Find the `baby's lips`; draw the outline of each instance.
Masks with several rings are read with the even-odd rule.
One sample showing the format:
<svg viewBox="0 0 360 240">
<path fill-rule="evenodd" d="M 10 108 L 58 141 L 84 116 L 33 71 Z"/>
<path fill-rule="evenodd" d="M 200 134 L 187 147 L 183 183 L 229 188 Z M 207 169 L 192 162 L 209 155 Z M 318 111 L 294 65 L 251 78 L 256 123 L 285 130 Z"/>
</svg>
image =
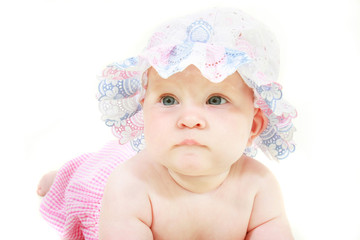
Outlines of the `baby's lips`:
<svg viewBox="0 0 360 240">
<path fill-rule="evenodd" d="M 207 145 L 205 145 L 194 139 L 184 139 L 184 140 L 180 142 L 177 144 L 175 145 L 178 146 L 187 146 L 192 147 L 190 146 L 201 147 L 207 147 Z"/>
<path fill-rule="evenodd" d="M 198 146 L 202 145 L 196 141 L 197 140 L 191 139 L 186 139 L 184 140 L 177 145 L 200 145 Z"/>
</svg>

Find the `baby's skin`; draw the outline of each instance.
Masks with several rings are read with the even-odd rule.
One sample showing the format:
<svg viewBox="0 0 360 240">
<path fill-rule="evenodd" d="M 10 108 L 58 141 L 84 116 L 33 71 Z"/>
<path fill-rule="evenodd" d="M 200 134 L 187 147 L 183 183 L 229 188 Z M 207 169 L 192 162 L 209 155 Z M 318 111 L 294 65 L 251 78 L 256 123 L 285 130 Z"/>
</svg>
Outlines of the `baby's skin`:
<svg viewBox="0 0 360 240">
<path fill-rule="evenodd" d="M 46 195 L 46 194 L 50 189 L 50 188 L 54 181 L 57 173 L 57 171 L 51 171 L 43 176 L 39 182 L 37 190 L 37 194 L 42 197 Z"/>
<path fill-rule="evenodd" d="M 267 120 L 259 109 L 253 106 L 254 97 L 252 91 L 244 82 L 237 72 L 229 76 L 222 83 L 213 83 L 204 78 L 196 67 L 191 65 L 182 72 L 177 73 L 166 79 L 161 78 L 154 69 L 150 68 L 146 96 L 142 102 L 144 115 L 146 148 L 131 159 L 117 167 L 108 179 L 103 198 L 99 224 L 100 239 L 173 239 L 263 239 L 270 240 L 293 239 L 286 216 L 279 186 L 275 178 L 267 168 L 255 160 L 243 155 L 243 150 L 266 128 Z"/>
</svg>

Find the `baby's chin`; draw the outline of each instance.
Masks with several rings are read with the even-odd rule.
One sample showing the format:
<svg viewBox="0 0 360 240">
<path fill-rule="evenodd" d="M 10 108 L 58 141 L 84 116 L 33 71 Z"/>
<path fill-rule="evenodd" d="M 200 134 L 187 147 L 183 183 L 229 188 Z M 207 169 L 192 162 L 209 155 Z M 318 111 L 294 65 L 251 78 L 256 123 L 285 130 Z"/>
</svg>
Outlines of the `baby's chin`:
<svg viewBox="0 0 360 240">
<path fill-rule="evenodd" d="M 205 174 L 213 168 L 213 162 L 208 153 L 202 150 L 195 150 L 191 151 L 182 152 L 184 151 L 174 152 L 169 155 L 163 163 L 166 167 L 177 172 L 181 173 L 185 175 L 194 176 Z"/>
<path fill-rule="evenodd" d="M 179 174 L 190 177 L 202 177 L 214 175 L 221 174 L 227 171 L 231 168 L 231 164 L 226 165 L 222 164 L 221 165 L 216 161 L 210 158 L 208 158 L 194 154 L 187 154 L 189 155 L 182 156 L 178 158 L 168 159 L 168 161 L 162 163 L 168 170 L 173 172 Z"/>
<path fill-rule="evenodd" d="M 196 193 L 205 193 L 210 192 L 218 188 L 222 185 L 229 174 L 230 170 L 229 168 L 227 171 L 222 171 L 211 169 L 179 169 L 172 169 L 168 168 L 169 175 L 178 185 L 184 189 L 189 192 Z"/>
</svg>

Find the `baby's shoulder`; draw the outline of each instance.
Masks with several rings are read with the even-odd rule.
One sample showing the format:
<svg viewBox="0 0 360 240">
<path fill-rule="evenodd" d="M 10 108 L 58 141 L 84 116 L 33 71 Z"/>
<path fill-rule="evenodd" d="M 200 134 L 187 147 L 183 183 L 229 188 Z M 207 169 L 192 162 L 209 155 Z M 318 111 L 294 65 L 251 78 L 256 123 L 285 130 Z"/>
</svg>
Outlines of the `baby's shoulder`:
<svg viewBox="0 0 360 240">
<path fill-rule="evenodd" d="M 123 163 L 117 166 L 110 175 L 106 184 L 102 202 L 100 218 L 102 225 L 111 226 L 116 226 L 115 229 L 122 229 L 117 223 L 130 223 L 135 219 L 139 220 L 147 226 L 151 225 L 152 218 L 151 205 L 148 195 L 148 190 L 146 185 L 145 172 L 144 170 L 146 166 L 141 162 L 137 155 L 136 155 Z"/>
<path fill-rule="evenodd" d="M 247 179 L 249 183 L 254 183 L 255 196 L 253 200 L 252 210 L 250 220 L 248 226 L 248 232 L 253 232 L 254 235 L 264 238 L 264 234 L 269 231 L 273 234 L 279 234 L 283 236 L 287 236 L 289 227 L 286 218 L 282 197 L 280 186 L 274 174 L 263 164 L 249 157 L 244 164 L 244 171 L 248 173 L 249 178 Z M 285 239 L 292 239 L 290 236 Z M 272 229 L 276 229 L 275 233 Z"/>
<path fill-rule="evenodd" d="M 150 167 L 148 162 L 145 161 L 137 154 L 123 163 L 118 165 L 113 171 L 110 175 L 109 179 L 108 184 L 113 184 L 119 186 L 127 184 L 128 185 L 139 187 L 143 184 L 146 183 L 146 174 L 147 174 Z"/>
<path fill-rule="evenodd" d="M 241 173 L 246 175 L 258 178 L 265 178 L 269 176 L 269 173 L 271 176 L 271 172 L 265 165 L 258 161 L 252 158 L 248 157 L 245 156 L 242 160 L 241 167 Z"/>
<path fill-rule="evenodd" d="M 269 170 L 270 169 L 260 162 L 252 158 L 248 157 L 244 157 L 240 165 L 238 173 L 245 182 L 251 182 L 253 186 L 255 186 L 260 187 L 260 186 L 276 184 L 277 183 L 273 173 Z"/>
</svg>

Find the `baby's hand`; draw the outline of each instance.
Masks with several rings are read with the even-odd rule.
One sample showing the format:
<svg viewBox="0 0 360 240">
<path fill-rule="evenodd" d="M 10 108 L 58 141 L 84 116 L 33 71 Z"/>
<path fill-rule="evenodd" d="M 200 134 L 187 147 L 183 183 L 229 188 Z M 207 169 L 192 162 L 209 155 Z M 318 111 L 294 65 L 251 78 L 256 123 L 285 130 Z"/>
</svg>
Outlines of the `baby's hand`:
<svg viewBox="0 0 360 240">
<path fill-rule="evenodd" d="M 50 189 L 55 179 L 57 172 L 58 171 L 51 171 L 43 176 L 39 182 L 37 190 L 37 194 L 42 197 L 44 197 Z"/>
</svg>

